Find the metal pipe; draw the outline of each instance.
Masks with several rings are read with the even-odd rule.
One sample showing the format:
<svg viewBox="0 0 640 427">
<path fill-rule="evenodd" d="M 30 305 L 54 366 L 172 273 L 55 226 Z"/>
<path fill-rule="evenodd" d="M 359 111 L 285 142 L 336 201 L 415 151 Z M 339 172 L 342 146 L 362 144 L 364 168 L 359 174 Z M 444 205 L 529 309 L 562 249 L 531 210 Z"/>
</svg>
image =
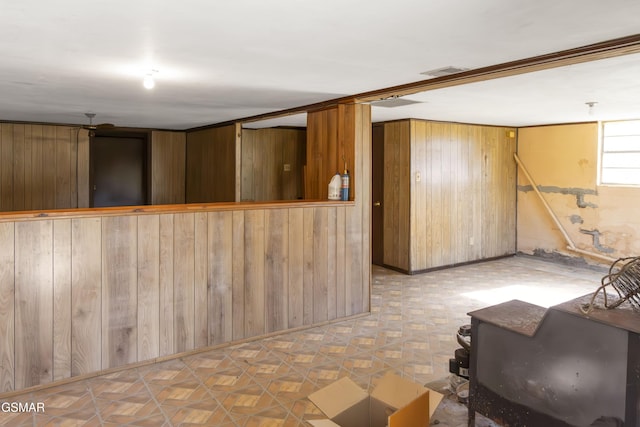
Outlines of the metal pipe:
<svg viewBox="0 0 640 427">
<path fill-rule="evenodd" d="M 533 189 L 543 204 L 549 214 L 563 235 L 568 245 L 567 249 L 574 252 L 612 262 L 616 261 L 616 259 L 611 257 L 584 250 L 577 248 L 572 240 L 547 202 L 538 188 L 536 183 L 516 153 L 514 153 L 514 159 L 528 180 L 531 184 Z"/>
</svg>

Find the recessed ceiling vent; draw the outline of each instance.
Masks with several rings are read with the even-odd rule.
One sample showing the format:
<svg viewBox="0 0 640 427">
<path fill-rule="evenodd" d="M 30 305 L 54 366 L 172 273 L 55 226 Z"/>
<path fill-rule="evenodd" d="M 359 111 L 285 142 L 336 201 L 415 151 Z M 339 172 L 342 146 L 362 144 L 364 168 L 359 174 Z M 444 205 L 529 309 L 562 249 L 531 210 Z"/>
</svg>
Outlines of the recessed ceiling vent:
<svg viewBox="0 0 640 427">
<path fill-rule="evenodd" d="M 446 67 L 440 68 L 423 72 L 419 74 L 435 77 L 440 77 L 455 74 L 469 70 L 469 68 L 456 67 L 452 66 L 448 66 Z"/>
<path fill-rule="evenodd" d="M 414 104 L 421 103 L 421 101 L 417 101 L 403 98 L 396 96 L 392 96 L 387 98 L 376 101 L 371 102 L 372 105 L 380 107 L 392 108 L 404 106 Z"/>
</svg>

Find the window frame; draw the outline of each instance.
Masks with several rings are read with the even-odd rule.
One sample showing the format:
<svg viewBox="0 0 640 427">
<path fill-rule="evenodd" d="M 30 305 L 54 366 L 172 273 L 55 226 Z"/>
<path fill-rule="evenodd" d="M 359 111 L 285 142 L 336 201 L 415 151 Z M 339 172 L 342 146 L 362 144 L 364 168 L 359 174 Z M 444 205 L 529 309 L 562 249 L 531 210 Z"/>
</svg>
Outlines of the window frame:
<svg viewBox="0 0 640 427">
<path fill-rule="evenodd" d="M 638 130 L 628 136 L 638 136 L 638 141 L 637 146 L 630 152 L 640 154 L 640 119 L 628 119 L 624 120 L 614 120 L 602 121 L 598 123 L 598 156 L 597 179 L 597 186 L 618 187 L 640 188 L 640 164 L 632 169 L 637 169 L 638 175 L 636 182 L 630 183 L 603 182 L 603 172 L 606 168 L 604 164 L 604 156 L 607 152 L 605 149 L 605 127 L 607 123 L 633 122 L 637 122 Z M 607 151 L 610 152 L 617 152 L 615 151 Z"/>
</svg>

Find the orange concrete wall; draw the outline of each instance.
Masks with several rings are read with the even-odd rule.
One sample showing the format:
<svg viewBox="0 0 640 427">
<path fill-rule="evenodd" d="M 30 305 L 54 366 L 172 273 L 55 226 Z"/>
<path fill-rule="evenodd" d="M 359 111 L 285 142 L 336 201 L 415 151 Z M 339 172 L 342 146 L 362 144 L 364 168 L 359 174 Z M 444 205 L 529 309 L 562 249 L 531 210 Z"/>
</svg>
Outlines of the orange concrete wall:
<svg viewBox="0 0 640 427">
<path fill-rule="evenodd" d="M 597 186 L 598 150 L 598 123 L 582 124 L 560 125 L 520 128 L 518 132 L 518 155 L 563 227 L 577 248 L 614 258 L 640 255 L 640 188 Z M 518 174 L 517 239 L 517 250 L 524 253 L 555 257 L 583 258 L 593 264 L 610 264 L 605 260 L 567 250 L 567 244 L 560 229 L 554 222 L 520 169 Z"/>
</svg>

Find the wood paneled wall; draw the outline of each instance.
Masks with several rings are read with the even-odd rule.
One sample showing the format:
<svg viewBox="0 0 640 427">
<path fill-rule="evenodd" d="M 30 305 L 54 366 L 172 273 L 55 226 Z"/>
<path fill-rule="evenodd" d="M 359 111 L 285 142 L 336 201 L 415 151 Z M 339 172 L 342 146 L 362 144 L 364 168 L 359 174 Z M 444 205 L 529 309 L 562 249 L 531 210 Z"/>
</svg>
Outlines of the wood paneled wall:
<svg viewBox="0 0 640 427">
<path fill-rule="evenodd" d="M 384 128 L 384 181 L 383 201 L 384 264 L 408 271 L 410 270 L 410 208 L 412 196 L 410 189 L 411 154 L 412 150 L 411 143 L 411 132 L 409 119 L 401 121 L 385 123 Z"/>
<path fill-rule="evenodd" d="M 88 161 L 89 157 L 88 132 L 78 127 L 9 123 L 0 123 L 0 211 L 12 211 L 71 208 L 88 206 L 89 200 L 88 186 L 89 178 Z"/>
<path fill-rule="evenodd" d="M 89 207 L 89 131 L 78 127 L 13 123 L 0 123 L 0 211 L 45 210 Z M 151 142 L 151 184 L 152 204 L 166 204 L 185 203 L 185 132 L 153 131 Z"/>
<path fill-rule="evenodd" d="M 307 113 L 307 158 L 305 172 L 305 198 L 312 199 L 328 199 L 328 185 L 332 177 L 337 173 L 342 173 L 344 169 L 345 160 L 351 177 L 349 200 L 355 200 L 357 171 L 353 170 L 356 165 L 355 142 L 354 138 L 355 132 L 354 125 L 357 121 L 356 117 L 357 104 L 340 104 L 335 107 L 313 112 Z"/>
<path fill-rule="evenodd" d="M 233 124 L 228 126 L 188 132 L 186 138 L 186 203 L 202 203 L 232 201 L 240 201 L 240 195 L 241 129 L 239 124 Z"/>
<path fill-rule="evenodd" d="M 303 197 L 303 169 L 306 157 L 306 129 L 268 128 L 264 129 L 242 129 L 242 172 L 241 197 L 242 201 L 296 200 Z M 284 170 L 287 164 L 290 170 Z"/>
<path fill-rule="evenodd" d="M 268 209 L 46 220 L 0 223 L 0 329 L 1 391 L 8 391 L 212 345 L 348 316 L 369 310 L 368 282 L 362 262 L 367 260 L 360 221 L 361 207 L 347 206 Z"/>
<path fill-rule="evenodd" d="M 516 147 L 516 139 L 508 134 L 516 129 L 510 128 L 412 120 L 384 123 L 385 164 L 384 177 L 385 186 L 384 197 L 384 263 L 408 272 L 417 272 L 422 270 L 511 254 L 515 253 L 516 166 L 513 157 Z"/>
<path fill-rule="evenodd" d="M 185 203 L 186 179 L 186 132 L 153 131 L 151 139 L 151 204 L 181 204 Z"/>
<path fill-rule="evenodd" d="M 6 392 L 163 356 L 366 312 L 370 309 L 370 204 L 371 126 L 369 105 L 356 105 L 353 110 L 351 126 L 356 156 L 354 169 L 360 197 L 349 205 L 331 206 L 301 202 L 301 206 L 245 205 L 233 210 L 215 208 L 162 213 L 91 215 L 86 210 L 81 217 L 0 220 L 0 392 Z"/>
<path fill-rule="evenodd" d="M 412 120 L 411 233 L 411 267 L 413 271 L 506 255 L 515 253 L 516 166 L 512 156 L 516 149 L 515 129 L 510 128 Z M 421 173 L 421 180 L 417 182 L 416 173 Z M 508 136 L 511 131 L 515 137 Z"/>
</svg>

